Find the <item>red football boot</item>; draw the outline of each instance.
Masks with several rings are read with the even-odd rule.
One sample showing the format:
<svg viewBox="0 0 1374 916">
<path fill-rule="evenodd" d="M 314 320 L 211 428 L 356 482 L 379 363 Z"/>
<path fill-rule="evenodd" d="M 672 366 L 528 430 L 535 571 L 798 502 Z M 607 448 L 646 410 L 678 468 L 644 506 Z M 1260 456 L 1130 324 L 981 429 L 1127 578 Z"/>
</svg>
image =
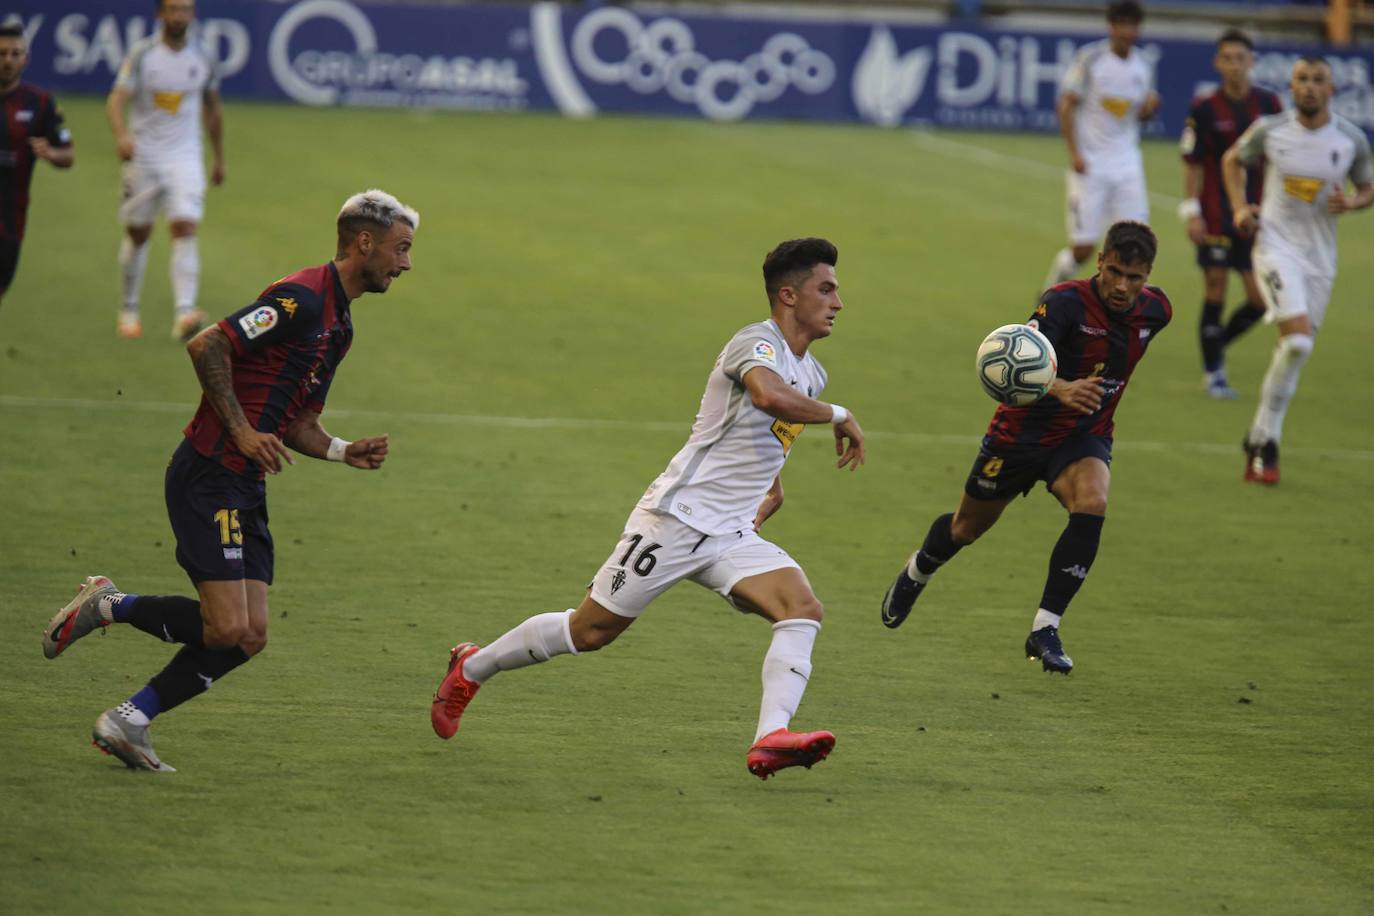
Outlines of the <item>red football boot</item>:
<svg viewBox="0 0 1374 916">
<path fill-rule="evenodd" d="M 1278 448 L 1277 443 L 1270 441 L 1260 446 L 1246 445 L 1246 466 L 1244 478 L 1246 482 L 1256 482 L 1267 485 L 1277 485 L 1280 480 Z"/>
<path fill-rule="evenodd" d="M 751 773 L 765 780 L 779 770 L 795 766 L 803 766 L 808 768 L 826 758 L 836 743 L 835 735 L 827 731 L 797 733 L 781 728 L 769 733 L 761 738 L 749 749 L 746 759 L 747 767 Z"/>
<path fill-rule="evenodd" d="M 433 698 L 431 709 L 431 721 L 435 732 L 440 738 L 449 739 L 457 732 L 464 710 L 480 688 L 481 684 L 467 679 L 463 674 L 463 662 L 481 647 L 471 643 L 462 643 L 452 649 L 448 670 Z"/>
</svg>

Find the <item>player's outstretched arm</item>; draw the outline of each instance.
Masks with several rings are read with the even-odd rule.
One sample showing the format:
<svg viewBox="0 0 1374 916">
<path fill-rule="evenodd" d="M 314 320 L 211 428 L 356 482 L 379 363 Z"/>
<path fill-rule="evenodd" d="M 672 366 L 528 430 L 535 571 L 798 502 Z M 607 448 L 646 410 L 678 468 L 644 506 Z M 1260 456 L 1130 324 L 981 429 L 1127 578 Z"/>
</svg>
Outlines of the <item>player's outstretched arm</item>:
<svg viewBox="0 0 1374 916">
<path fill-rule="evenodd" d="M 212 186 L 219 186 L 224 182 L 225 174 L 223 147 L 223 112 L 220 94 L 217 90 L 207 90 L 203 96 L 202 116 L 206 133 L 210 141 L 212 156 L 210 180 Z"/>
<path fill-rule="evenodd" d="M 1246 197 L 1246 166 L 1240 159 L 1239 142 L 1230 147 L 1223 155 L 1221 166 L 1223 181 L 1234 217 L 1234 224 L 1241 233 L 1246 234 L 1253 232 L 1257 224 L 1259 207 L 1248 203 Z"/>
<path fill-rule="evenodd" d="M 755 366 L 744 374 L 743 381 L 754 406 L 765 413 L 788 422 L 815 423 L 832 422 L 836 440 L 836 454 L 841 457 L 837 465 L 842 468 L 847 466 L 852 470 L 863 464 L 866 457 L 863 432 L 853 415 L 843 408 L 814 399 L 791 387 L 775 372 L 762 366 Z"/>
<path fill-rule="evenodd" d="M 389 436 L 370 437 L 350 442 L 330 435 L 320 424 L 320 413 L 306 409 L 301 411 L 284 432 L 283 441 L 289 447 L 307 456 L 325 460 L 340 461 L 353 467 L 363 469 L 379 469 L 385 460 L 389 449 Z"/>
<path fill-rule="evenodd" d="M 47 161 L 56 168 L 63 169 L 70 168 L 74 162 L 74 150 L 72 146 L 60 147 L 54 146 L 48 139 L 41 137 L 30 138 L 30 145 L 33 152 L 36 157 Z"/>
<path fill-rule="evenodd" d="M 1065 91 L 1060 96 L 1055 107 L 1061 135 L 1065 142 L 1069 154 L 1070 166 L 1077 173 L 1086 173 L 1087 165 L 1078 148 L 1076 125 L 1076 113 L 1081 101 L 1077 94 Z"/>
<path fill-rule="evenodd" d="M 274 434 L 259 432 L 251 427 L 233 390 L 232 377 L 232 344 L 220 328 L 213 325 L 198 333 L 186 346 L 207 401 L 218 416 L 240 452 L 268 473 L 275 474 L 281 471 L 283 458 L 288 464 L 295 464 L 284 444 Z"/>
</svg>

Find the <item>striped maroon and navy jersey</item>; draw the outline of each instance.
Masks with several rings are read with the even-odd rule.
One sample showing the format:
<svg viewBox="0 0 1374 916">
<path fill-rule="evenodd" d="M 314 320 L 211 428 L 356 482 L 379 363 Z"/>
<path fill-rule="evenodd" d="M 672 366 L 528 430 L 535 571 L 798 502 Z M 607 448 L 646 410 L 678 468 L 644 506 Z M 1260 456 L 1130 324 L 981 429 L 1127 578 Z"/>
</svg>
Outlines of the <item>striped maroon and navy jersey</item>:
<svg viewBox="0 0 1374 916">
<path fill-rule="evenodd" d="M 1282 104 L 1278 96 L 1266 90 L 1252 87 L 1244 100 L 1233 100 L 1220 89 L 1194 100 L 1180 145 L 1183 158 L 1188 163 L 1202 166 L 1202 185 L 1199 197 L 1207 234 L 1211 236 L 1232 235 L 1234 231 L 1231 211 L 1221 172 L 1221 158 L 1255 119 L 1263 116 L 1281 112 Z M 1247 168 L 1246 201 L 1258 204 L 1261 198 L 1264 167 L 1260 161 Z"/>
<path fill-rule="evenodd" d="M 1156 335 L 1172 318 L 1172 306 L 1161 289 L 1145 285 L 1134 306 L 1124 313 L 1113 312 L 1098 296 L 1095 278 L 1060 283 L 1045 292 L 1027 324 L 1040 330 L 1053 344 L 1058 358 L 1058 378 L 1068 381 L 1095 376 L 1103 377 L 1104 397 L 1100 409 L 1091 415 L 1080 414 L 1049 395 L 1026 407 L 999 406 L 986 435 L 999 446 L 1055 447 L 1077 432 L 1109 437 L 1114 433 L 1114 415 L 1132 373 Z"/>
<path fill-rule="evenodd" d="M 217 324 L 233 345 L 232 380 L 234 391 L 249 423 L 259 432 L 270 432 L 280 437 L 302 409 L 322 413 L 334 373 L 351 345 L 353 332 L 348 300 L 335 266 L 331 263 L 297 272 L 268 287 L 255 301 Z M 241 475 L 261 478 L 264 473 L 238 450 L 204 395 L 196 414 L 183 433 L 198 453 Z"/>
<path fill-rule="evenodd" d="M 65 148 L 71 146 L 71 136 L 51 95 L 32 84 L 20 82 L 14 89 L 0 97 L 0 114 L 3 118 L 3 129 L 0 133 L 0 239 L 23 240 L 31 179 L 36 159 L 30 144 L 32 138 L 44 138 L 55 148 Z"/>
</svg>

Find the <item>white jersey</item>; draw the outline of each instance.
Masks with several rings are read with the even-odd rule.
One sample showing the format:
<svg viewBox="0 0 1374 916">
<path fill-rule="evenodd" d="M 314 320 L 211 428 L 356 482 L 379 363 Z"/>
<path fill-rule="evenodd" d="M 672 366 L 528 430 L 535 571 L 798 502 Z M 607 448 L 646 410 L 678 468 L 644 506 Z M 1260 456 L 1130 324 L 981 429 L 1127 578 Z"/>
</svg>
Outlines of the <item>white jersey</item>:
<svg viewBox="0 0 1374 916">
<path fill-rule="evenodd" d="M 134 43 L 119 70 L 114 86 L 130 92 L 130 128 L 134 137 L 136 164 L 157 166 L 188 161 L 200 162 L 202 157 L 201 132 L 202 97 L 205 92 L 218 89 L 218 77 L 212 60 L 200 46 L 189 41 L 179 50 L 173 50 L 163 42 L 159 33 Z"/>
<path fill-rule="evenodd" d="M 1337 266 L 1336 217 L 1326 209 L 1331 190 L 1344 187 L 1347 177 L 1358 186 L 1374 182 L 1370 159 L 1370 144 L 1361 129 L 1335 113 L 1328 123 L 1313 131 L 1300 124 L 1297 112 L 1291 110 L 1257 119 L 1236 142 L 1237 157 L 1247 166 L 1263 158 L 1267 162 L 1256 252 L 1296 259 L 1314 273 L 1333 277 Z"/>
<path fill-rule="evenodd" d="M 1124 59 L 1113 53 L 1106 39 L 1086 45 L 1078 50 L 1061 82 L 1060 95 L 1071 93 L 1079 99 L 1075 120 L 1078 149 L 1088 165 L 1088 174 L 1118 175 L 1141 171 L 1139 112 L 1154 84 L 1154 68 L 1134 46 Z"/>
<path fill-rule="evenodd" d="M 820 396 L 828 377 L 819 362 L 809 353 L 799 358 L 789 349 L 777 324 L 770 320 L 745 327 L 729 341 L 717 359 L 708 381 L 689 439 L 637 504 L 642 509 L 672 515 L 695 530 L 711 535 L 751 530 L 757 509 L 782 468 L 793 442 L 806 426 L 774 418 L 754 407 L 742 379 L 755 366 L 773 371 L 794 388 L 812 398 Z"/>
</svg>

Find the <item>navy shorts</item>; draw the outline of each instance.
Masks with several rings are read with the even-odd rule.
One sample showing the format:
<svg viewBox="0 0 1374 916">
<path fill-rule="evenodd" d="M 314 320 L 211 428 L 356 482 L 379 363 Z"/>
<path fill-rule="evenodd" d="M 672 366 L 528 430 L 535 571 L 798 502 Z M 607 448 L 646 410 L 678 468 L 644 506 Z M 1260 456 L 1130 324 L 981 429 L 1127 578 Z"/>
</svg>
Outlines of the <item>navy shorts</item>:
<svg viewBox="0 0 1374 916">
<path fill-rule="evenodd" d="M 172 456 L 166 471 L 165 494 L 168 514 L 176 540 L 176 559 L 194 583 L 221 580 L 257 580 L 272 584 L 274 564 L 274 547 L 268 524 L 265 481 L 240 476 L 196 452 L 187 439 L 183 441 Z"/>
<path fill-rule="evenodd" d="M 1001 446 L 985 436 L 965 486 L 965 492 L 972 498 L 982 500 L 999 500 L 1027 494 L 1037 481 L 1043 480 L 1048 488 L 1066 467 L 1082 458 L 1097 457 L 1110 467 L 1112 456 L 1112 438 L 1079 433 L 1056 447 L 1020 446 Z"/>
<path fill-rule="evenodd" d="M 1220 236 L 1207 236 L 1202 244 L 1196 246 L 1196 262 L 1201 268 L 1219 267 L 1245 272 L 1252 271 L 1252 256 L 1254 237 L 1242 237 L 1230 233 Z"/>
</svg>

